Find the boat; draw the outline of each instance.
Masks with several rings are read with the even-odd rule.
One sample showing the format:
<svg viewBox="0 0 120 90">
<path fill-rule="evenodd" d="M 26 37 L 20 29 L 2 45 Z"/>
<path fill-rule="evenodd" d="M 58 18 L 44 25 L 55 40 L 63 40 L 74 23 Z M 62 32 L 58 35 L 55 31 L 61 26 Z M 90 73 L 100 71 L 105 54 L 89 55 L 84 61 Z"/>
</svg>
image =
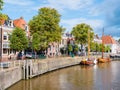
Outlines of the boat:
<svg viewBox="0 0 120 90">
<path fill-rule="evenodd" d="M 97 59 L 98 63 L 103 63 L 110 62 L 111 61 L 109 57 L 106 57 L 105 59 L 104 54 L 104 44 L 102 39 L 102 57 Z M 104 34 L 104 30 L 103 28 L 103 32 L 102 37 Z"/>
<path fill-rule="evenodd" d="M 98 61 L 94 58 L 90 58 L 90 33 L 88 29 L 88 58 L 87 59 L 83 59 L 80 63 L 80 65 L 95 65 L 97 62 Z"/>
<path fill-rule="evenodd" d="M 98 63 L 103 63 L 110 62 L 111 61 L 109 57 L 107 58 L 98 58 Z"/>
<path fill-rule="evenodd" d="M 91 60 L 87 59 L 89 60 L 85 59 L 81 61 L 80 64 L 81 65 L 95 65 L 94 60 Z"/>
<path fill-rule="evenodd" d="M 110 55 L 110 59 L 115 60 L 119 60 L 120 58 L 120 54 L 112 54 L 114 55 Z"/>
</svg>

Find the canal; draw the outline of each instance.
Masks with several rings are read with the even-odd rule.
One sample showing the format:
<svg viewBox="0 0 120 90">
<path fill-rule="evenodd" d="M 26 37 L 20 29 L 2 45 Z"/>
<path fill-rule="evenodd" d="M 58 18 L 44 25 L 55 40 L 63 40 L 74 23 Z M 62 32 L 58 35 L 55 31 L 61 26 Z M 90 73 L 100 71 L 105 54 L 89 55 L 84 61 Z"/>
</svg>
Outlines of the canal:
<svg viewBox="0 0 120 90">
<path fill-rule="evenodd" d="M 36 77 L 29 80 L 22 80 L 17 83 L 6 90 L 120 90 L 120 61 L 113 61 L 109 63 L 103 63 L 93 66 L 84 66 L 76 65 L 78 66 L 69 67 L 62 69 L 47 73 Z"/>
</svg>

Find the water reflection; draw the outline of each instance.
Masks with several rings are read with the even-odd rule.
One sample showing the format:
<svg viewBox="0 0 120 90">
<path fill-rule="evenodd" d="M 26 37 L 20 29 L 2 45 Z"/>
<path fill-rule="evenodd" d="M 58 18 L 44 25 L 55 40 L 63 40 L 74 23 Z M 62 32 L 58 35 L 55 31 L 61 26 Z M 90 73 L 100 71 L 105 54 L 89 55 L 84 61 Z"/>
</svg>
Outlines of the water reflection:
<svg viewBox="0 0 120 90">
<path fill-rule="evenodd" d="M 25 81 L 23 80 L 19 82 L 13 86 L 6 90 L 120 90 L 120 68 L 120 62 L 118 61 L 114 61 L 110 63 L 104 63 L 93 66 L 76 66 L 63 69 L 41 75 L 30 80 Z"/>
</svg>

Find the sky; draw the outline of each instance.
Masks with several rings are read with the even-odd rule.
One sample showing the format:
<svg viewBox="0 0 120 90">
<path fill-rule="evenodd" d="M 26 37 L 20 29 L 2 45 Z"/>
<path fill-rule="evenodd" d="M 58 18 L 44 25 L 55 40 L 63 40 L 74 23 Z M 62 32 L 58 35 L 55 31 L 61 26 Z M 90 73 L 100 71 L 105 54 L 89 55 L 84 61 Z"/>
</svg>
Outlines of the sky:
<svg viewBox="0 0 120 90">
<path fill-rule="evenodd" d="M 6 14 L 12 19 L 16 19 L 22 16 L 28 23 L 32 18 L 32 17 L 38 14 L 38 9 L 42 8 L 43 7 L 47 7 L 54 8 L 61 14 L 61 18 L 60 25 L 66 28 L 66 32 L 70 32 L 74 26 L 75 27 L 77 24 L 84 23 L 89 24 L 93 29 L 95 33 L 101 36 L 104 27 L 104 34 L 106 35 L 110 35 L 116 39 L 119 39 L 120 37 L 120 4 L 119 6 L 120 0 L 4 0 L 4 6 L 2 12 L 2 13 Z"/>
</svg>

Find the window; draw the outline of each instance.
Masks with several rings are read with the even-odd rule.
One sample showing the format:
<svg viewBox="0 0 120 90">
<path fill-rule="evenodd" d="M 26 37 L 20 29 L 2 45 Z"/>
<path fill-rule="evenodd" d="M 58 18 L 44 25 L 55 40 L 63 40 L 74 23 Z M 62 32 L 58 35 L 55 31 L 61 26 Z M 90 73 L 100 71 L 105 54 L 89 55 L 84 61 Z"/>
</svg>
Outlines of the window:
<svg viewBox="0 0 120 90">
<path fill-rule="evenodd" d="M 3 36 L 3 40 L 7 40 L 7 32 L 4 32 Z"/>
<path fill-rule="evenodd" d="M 7 40 L 7 36 L 5 34 L 3 39 L 6 40 Z"/>
<path fill-rule="evenodd" d="M 3 54 L 7 54 L 7 49 L 3 49 Z"/>
</svg>

